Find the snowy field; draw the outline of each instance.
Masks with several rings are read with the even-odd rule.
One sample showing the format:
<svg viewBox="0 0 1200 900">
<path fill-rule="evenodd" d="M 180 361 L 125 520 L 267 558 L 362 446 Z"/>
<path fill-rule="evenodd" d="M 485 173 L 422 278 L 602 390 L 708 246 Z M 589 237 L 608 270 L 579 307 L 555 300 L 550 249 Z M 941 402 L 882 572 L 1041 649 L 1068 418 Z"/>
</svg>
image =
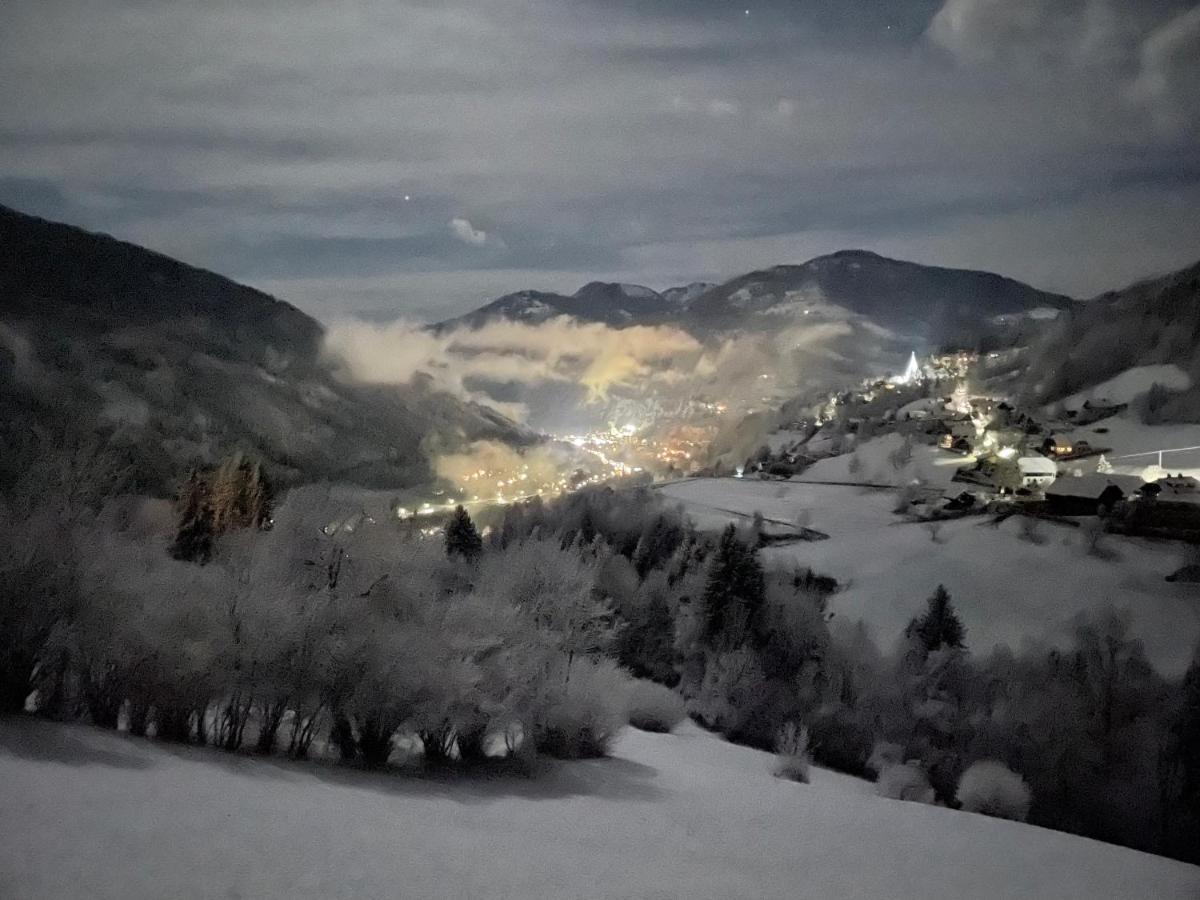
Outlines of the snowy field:
<svg viewBox="0 0 1200 900">
<path fill-rule="evenodd" d="M 863 442 L 853 453 L 847 453 L 819 460 L 798 476 L 798 480 L 809 482 L 862 482 L 876 484 L 903 484 L 919 479 L 932 486 L 949 489 L 955 472 L 961 467 L 973 464 L 974 458 L 951 453 L 932 445 L 914 442 L 911 447 L 911 459 L 897 469 L 889 457 L 902 448 L 905 438 L 896 432 Z M 852 463 L 857 458 L 859 469 L 857 473 L 851 471 Z"/>
<path fill-rule="evenodd" d="M 1067 408 L 1079 408 L 1087 400 L 1104 399 L 1116 403 L 1130 403 L 1150 390 L 1155 383 L 1174 391 L 1186 390 L 1191 387 L 1191 378 L 1181 369 L 1172 363 L 1131 368 L 1112 378 L 1065 398 L 1052 406 L 1061 406 Z"/>
<path fill-rule="evenodd" d="M 1042 522 L 1040 545 L 1020 538 L 1020 524 L 1013 519 L 996 528 L 980 517 L 943 522 L 936 544 L 925 526 L 904 522 L 891 512 L 896 500 L 894 492 L 825 485 L 743 479 L 698 479 L 662 487 L 663 494 L 681 502 L 700 527 L 718 528 L 734 518 L 727 511 L 749 515 L 758 510 L 770 518 L 793 521 L 803 513 L 809 526 L 831 535 L 827 541 L 786 545 L 764 550 L 766 558 L 791 560 L 835 577 L 845 587 L 831 599 L 831 610 L 841 618 L 866 621 L 879 644 L 887 648 L 940 582 L 946 585 L 968 629 L 968 645 L 982 652 L 1001 642 L 1017 648 L 1027 641 L 1066 642 L 1072 617 L 1080 611 L 1100 609 L 1109 602 L 1132 610 L 1134 633 L 1144 640 L 1148 655 L 1165 674 L 1177 675 L 1185 669 L 1200 636 L 1200 585 L 1168 584 L 1163 578 L 1184 563 L 1185 549 L 1179 544 L 1109 536 L 1106 541 L 1119 557 L 1111 562 L 1087 554 L 1080 530 Z M 814 478 L 820 463 L 801 477 Z"/>
<path fill-rule="evenodd" d="M 1064 834 L 961 812 L 875 798 L 866 783 L 819 771 L 808 787 L 771 778 L 767 754 L 731 746 L 686 724 L 676 736 L 626 731 L 613 759 L 555 765 L 539 779 L 450 783 L 228 756 L 208 749 L 169 747 L 94 729 L 29 720 L 0 720 L 0 895 L 7 900 L 236 900 L 471 897 L 504 898 L 818 898 L 824 900 L 1007 898 L 1193 898 L 1200 896 L 1200 868 Z"/>
</svg>

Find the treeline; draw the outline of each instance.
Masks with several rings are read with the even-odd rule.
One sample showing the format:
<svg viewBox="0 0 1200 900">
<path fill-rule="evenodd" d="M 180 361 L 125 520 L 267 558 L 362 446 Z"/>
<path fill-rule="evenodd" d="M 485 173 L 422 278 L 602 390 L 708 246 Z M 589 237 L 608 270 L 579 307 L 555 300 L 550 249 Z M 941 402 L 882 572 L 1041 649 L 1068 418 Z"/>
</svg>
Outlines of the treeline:
<svg viewBox="0 0 1200 900">
<path fill-rule="evenodd" d="M 450 555 L 441 541 L 405 540 L 389 525 L 350 528 L 330 521 L 332 504 L 325 488 L 293 490 L 276 512 L 272 529 L 230 531 L 221 536 L 205 566 L 172 558 L 163 543 L 141 539 L 109 508 L 69 519 L 40 514 L 21 523 L 30 539 L 6 554 L 1 572 L 6 623 L 0 669 L 7 711 L 20 709 L 33 689 L 39 712 L 172 740 L 304 757 L 316 743 L 329 743 L 345 758 L 371 767 L 386 764 L 399 731 L 419 738 L 426 760 L 477 760 L 521 748 L 563 756 L 600 755 L 622 724 L 628 679 L 606 655 L 614 636 L 613 612 L 595 585 L 606 549 L 534 536 L 483 556 Z M 37 604 L 11 601 L 36 595 Z"/>
</svg>

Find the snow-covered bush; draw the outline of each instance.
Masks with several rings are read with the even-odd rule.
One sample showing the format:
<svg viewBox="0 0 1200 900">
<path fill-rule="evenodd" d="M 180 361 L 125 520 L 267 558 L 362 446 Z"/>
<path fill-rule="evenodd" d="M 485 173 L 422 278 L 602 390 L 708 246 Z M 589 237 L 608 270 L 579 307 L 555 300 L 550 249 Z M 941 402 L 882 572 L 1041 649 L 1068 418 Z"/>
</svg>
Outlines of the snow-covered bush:
<svg viewBox="0 0 1200 900">
<path fill-rule="evenodd" d="M 678 693 L 658 683 L 645 680 L 638 680 L 633 683 L 629 696 L 628 719 L 630 725 L 643 730 L 657 732 L 670 732 L 687 717 L 684 700 Z"/>
<path fill-rule="evenodd" d="M 810 757 L 809 752 L 809 733 L 807 727 L 802 726 L 798 727 L 795 722 L 788 722 L 777 733 L 775 745 L 777 759 L 774 771 L 774 776 L 805 784 L 809 782 Z"/>
<path fill-rule="evenodd" d="M 625 725 L 630 681 L 628 675 L 609 659 L 577 659 L 568 669 L 564 661 L 554 668 L 543 704 L 535 713 L 534 731 L 537 750 L 551 756 L 570 759 L 606 756 L 621 728 Z"/>
<path fill-rule="evenodd" d="M 957 799 L 963 810 L 1016 821 L 1026 821 L 1032 798 L 1029 787 L 1020 775 L 1014 772 L 999 761 L 983 760 L 973 764 L 962 774 L 957 791 Z"/>
<path fill-rule="evenodd" d="M 888 767 L 898 765 L 903 761 L 904 751 L 900 744 L 883 741 L 877 741 L 873 747 L 865 766 L 868 771 L 873 773 L 878 777 Z"/>
<path fill-rule="evenodd" d="M 876 794 L 885 798 L 931 804 L 935 804 L 935 792 L 924 771 L 912 763 L 885 766 L 881 771 L 876 786 Z"/>
</svg>

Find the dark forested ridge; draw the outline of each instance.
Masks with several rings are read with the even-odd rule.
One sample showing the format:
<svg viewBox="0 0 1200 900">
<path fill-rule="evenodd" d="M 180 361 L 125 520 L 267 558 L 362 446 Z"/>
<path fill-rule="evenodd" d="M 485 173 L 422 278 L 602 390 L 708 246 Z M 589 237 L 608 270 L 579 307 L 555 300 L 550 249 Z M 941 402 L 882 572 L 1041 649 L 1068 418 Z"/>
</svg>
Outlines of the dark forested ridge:
<svg viewBox="0 0 1200 900">
<path fill-rule="evenodd" d="M 426 477 L 428 447 L 472 438 L 512 436 L 513 427 L 499 416 L 422 387 L 375 389 L 339 383 L 320 360 L 323 327 L 301 311 L 259 291 L 114 238 L 39 219 L 0 206 L 0 414 L 8 454 L 1 465 L 10 479 L 20 471 L 20 447 L 62 441 L 119 448 L 127 459 L 132 486 L 163 493 L 193 463 L 211 463 L 233 450 L 253 451 L 284 479 L 334 478 L 391 486 Z"/>
<path fill-rule="evenodd" d="M 1175 364 L 1192 376 L 1193 386 L 1200 377 L 1200 261 L 1190 267 L 1073 305 L 1068 314 L 1060 319 L 1038 349 L 1029 376 L 1031 390 L 1039 400 L 1054 400 L 1104 381 L 1132 367 L 1159 364 Z M 1200 421 L 1200 403 L 1194 390 L 1175 393 L 1156 391 L 1154 415 L 1162 419 Z"/>
</svg>

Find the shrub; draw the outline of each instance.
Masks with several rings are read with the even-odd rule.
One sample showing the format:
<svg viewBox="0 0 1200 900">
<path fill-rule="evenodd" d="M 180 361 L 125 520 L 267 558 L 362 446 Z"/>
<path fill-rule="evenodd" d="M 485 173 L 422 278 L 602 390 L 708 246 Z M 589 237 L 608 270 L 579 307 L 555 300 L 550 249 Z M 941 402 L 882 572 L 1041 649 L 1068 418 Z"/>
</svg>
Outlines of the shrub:
<svg viewBox="0 0 1200 900">
<path fill-rule="evenodd" d="M 1023 778 L 1000 762 L 992 760 L 975 762 L 963 774 L 959 782 L 956 799 L 964 810 L 1016 821 L 1026 821 L 1032 800 L 1030 789 Z"/>
<path fill-rule="evenodd" d="M 607 755 L 617 735 L 626 722 L 629 685 L 629 678 L 615 663 L 606 659 L 577 660 L 570 668 L 568 678 L 565 664 L 561 666 L 562 678 L 551 678 L 555 685 L 548 690 L 535 721 L 535 743 L 539 751 L 551 756 L 566 759 L 593 758 Z"/>
<path fill-rule="evenodd" d="M 925 773 L 916 765 L 912 763 L 885 766 L 881 771 L 876 786 L 876 792 L 879 796 L 891 799 L 931 804 L 935 803 L 935 793 Z"/>
<path fill-rule="evenodd" d="M 807 727 L 799 727 L 793 722 L 789 722 L 779 730 L 776 740 L 777 763 L 774 772 L 774 776 L 805 784 L 809 783 L 810 758 L 809 753 L 809 733 Z"/>
<path fill-rule="evenodd" d="M 904 751 L 900 744 L 883 741 L 877 741 L 873 747 L 865 765 L 866 770 L 875 774 L 877 778 L 882 775 L 883 771 L 888 767 L 898 765 L 903 761 Z"/>
<path fill-rule="evenodd" d="M 633 727 L 652 732 L 669 733 L 686 718 L 685 702 L 678 693 L 660 684 L 645 680 L 635 680 L 630 690 L 628 709 L 628 721 Z"/>
</svg>

